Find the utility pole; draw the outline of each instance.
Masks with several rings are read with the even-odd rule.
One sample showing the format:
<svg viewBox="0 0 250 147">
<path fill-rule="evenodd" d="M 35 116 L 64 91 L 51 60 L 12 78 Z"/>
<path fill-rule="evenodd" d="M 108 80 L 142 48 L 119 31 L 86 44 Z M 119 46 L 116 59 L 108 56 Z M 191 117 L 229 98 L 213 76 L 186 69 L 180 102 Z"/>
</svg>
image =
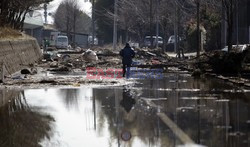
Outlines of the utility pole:
<svg viewBox="0 0 250 147">
<path fill-rule="evenodd" d="M 114 5 L 114 17 L 113 32 L 113 50 L 116 50 L 117 44 L 117 0 L 115 0 Z"/>
<path fill-rule="evenodd" d="M 77 47 L 75 45 L 75 37 L 76 33 L 75 35 L 76 31 L 76 14 L 77 16 L 76 11 L 76 5 L 74 5 L 73 14 L 73 34 L 74 32 L 73 37 L 73 48 Z"/>
<path fill-rule="evenodd" d="M 150 27 L 149 25 L 150 29 L 149 27 L 150 31 L 150 48 L 153 48 L 153 44 L 152 31 L 152 0 L 150 0 L 150 17 L 149 15 L 150 19 L 149 17 L 150 21 Z"/>
<path fill-rule="evenodd" d="M 158 11 L 159 7 L 159 0 L 157 0 L 156 4 L 157 2 L 156 7 L 156 48 L 158 48 L 158 44 L 159 30 L 159 9 Z"/>
<path fill-rule="evenodd" d="M 175 12 L 174 27 L 174 39 L 175 37 L 174 42 L 174 46 L 175 54 L 176 52 L 179 59 L 180 57 L 179 42 L 179 31 L 180 15 L 180 10 L 178 4 L 177 6 L 177 2 L 175 2 Z"/>
<path fill-rule="evenodd" d="M 221 17 L 222 15 L 221 24 L 221 48 L 224 48 L 226 45 L 226 39 L 225 41 L 226 35 L 226 29 L 225 31 L 226 26 L 225 23 L 226 25 L 225 18 L 225 12 L 223 4 L 223 1 L 221 0 Z"/>
<path fill-rule="evenodd" d="M 180 24 L 180 11 L 179 4 L 178 6 L 176 0 L 175 2 L 175 6 L 174 21 L 174 51 L 177 55 L 179 59 L 180 57 L 179 41 L 180 40 L 179 37 L 180 35 L 179 34 L 180 26 L 179 28 Z"/>
<path fill-rule="evenodd" d="M 94 45 L 95 35 L 95 0 L 92 0 L 92 45 Z"/>
<path fill-rule="evenodd" d="M 200 36 L 200 0 L 196 0 L 197 10 L 197 59 L 199 59 L 200 55 L 200 39 L 201 41 Z"/>
<path fill-rule="evenodd" d="M 250 25 L 249 27 L 249 45 L 250 43 Z"/>
<path fill-rule="evenodd" d="M 70 18 L 69 10 L 70 12 L 69 8 L 69 4 L 70 3 L 66 2 L 66 12 L 67 10 L 66 15 L 66 31 L 68 38 L 70 36 L 69 23 L 70 23 L 69 20 L 70 19 L 69 16 Z"/>
<path fill-rule="evenodd" d="M 179 39 L 180 35 L 180 8 L 178 4 L 177 9 L 177 14 L 176 12 L 177 16 L 177 22 L 176 20 L 177 26 L 176 24 L 177 28 L 176 26 L 177 37 L 175 41 L 176 41 L 176 46 L 178 58 L 182 57 L 180 55 L 180 37 Z"/>
<path fill-rule="evenodd" d="M 175 7 L 174 20 L 174 52 L 177 53 L 177 41 L 176 43 L 177 37 L 177 5 L 175 1 Z"/>
<path fill-rule="evenodd" d="M 44 12 L 45 24 L 48 24 L 47 17 L 47 3 L 45 3 L 44 6 Z"/>
<path fill-rule="evenodd" d="M 236 43 L 238 48 L 239 42 L 239 11 L 238 7 L 239 1 L 236 1 Z"/>
</svg>

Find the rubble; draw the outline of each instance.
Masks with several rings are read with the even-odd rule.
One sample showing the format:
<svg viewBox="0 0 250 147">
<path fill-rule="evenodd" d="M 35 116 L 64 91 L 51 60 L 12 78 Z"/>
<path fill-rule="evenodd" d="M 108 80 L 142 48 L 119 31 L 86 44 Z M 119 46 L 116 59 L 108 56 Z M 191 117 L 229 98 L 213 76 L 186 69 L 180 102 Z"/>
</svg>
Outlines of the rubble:
<svg viewBox="0 0 250 147">
<path fill-rule="evenodd" d="M 85 51 L 79 48 L 76 50 L 69 51 L 67 50 L 58 50 L 52 49 L 48 52 L 54 52 L 52 53 L 44 53 L 44 59 L 38 63 L 37 67 L 39 67 L 38 74 L 34 76 L 30 75 L 26 77 L 19 75 L 12 76 L 2 85 L 35 85 L 39 84 L 48 85 L 67 85 L 79 86 L 79 84 L 93 83 L 98 84 L 119 84 L 124 79 L 113 79 L 109 80 L 99 79 L 89 80 L 91 79 L 86 79 L 86 67 L 93 67 L 105 70 L 108 68 L 121 69 L 122 67 L 121 58 L 118 51 L 113 51 L 112 49 L 104 48 L 96 48 L 92 50 L 89 49 Z M 134 60 L 134 65 L 145 65 L 160 64 L 165 63 L 164 59 L 165 60 L 170 58 L 165 54 L 161 54 L 158 50 L 147 51 L 146 49 L 136 49 L 137 54 Z M 74 78 L 70 75 L 79 75 Z M 59 74 L 61 78 L 53 74 Z M 27 68 L 31 72 L 31 68 Z"/>
<path fill-rule="evenodd" d="M 68 72 L 72 70 L 68 67 L 64 66 L 60 66 L 57 68 L 49 69 L 49 71 L 60 72 Z"/>
<path fill-rule="evenodd" d="M 50 67 L 53 68 L 58 68 L 58 62 L 56 61 L 54 61 L 50 63 Z"/>
<path fill-rule="evenodd" d="M 43 59 L 46 61 L 53 61 L 52 56 L 51 58 L 51 54 L 47 53 L 44 53 L 43 55 Z"/>
<path fill-rule="evenodd" d="M 201 56 L 198 62 L 195 63 L 195 66 L 203 71 L 207 72 L 211 72 L 211 71 L 217 74 L 223 74 L 238 75 L 239 73 L 246 72 L 250 72 L 249 67 L 250 59 L 249 61 L 250 55 L 250 50 L 246 50 L 242 52 L 231 51 L 233 52 L 215 51 L 207 52 L 201 55 Z"/>
<path fill-rule="evenodd" d="M 28 76 L 17 75 L 10 77 L 5 84 L 8 85 L 39 84 L 66 85 L 70 85 L 76 87 L 82 84 L 91 83 L 101 83 L 106 81 L 102 79 L 90 80 L 86 78 L 86 69 L 89 67 L 93 67 L 104 71 L 109 68 L 118 69 L 122 68 L 121 58 L 119 54 L 119 50 L 114 51 L 114 50 L 107 48 L 103 48 L 98 47 L 86 50 L 79 48 L 76 50 L 67 51 L 67 50 L 62 51 L 57 51 L 53 50 L 53 57 L 52 54 L 44 54 L 44 59 L 36 66 L 41 68 L 37 75 L 33 76 L 31 75 L 36 71 L 34 67 L 30 68 L 26 68 L 27 72 Z M 221 59 L 225 59 L 226 52 L 214 52 L 203 54 L 201 56 L 199 62 L 197 62 L 196 58 L 184 59 L 173 58 L 169 56 L 164 51 L 163 53 L 161 49 L 135 48 L 136 55 L 131 66 L 141 68 L 159 68 L 163 69 L 163 72 L 167 72 L 172 69 L 169 67 L 175 67 L 179 69 L 190 71 L 191 74 L 196 77 L 200 77 L 205 71 L 210 73 L 215 71 L 212 65 L 212 62 L 216 65 L 222 64 Z M 249 56 L 245 56 L 242 66 L 245 67 L 249 65 Z M 113 84 L 118 82 L 123 79 L 114 79 L 106 83 Z M 231 81 L 238 83 L 243 83 L 234 79 L 230 78 L 233 80 L 226 80 Z M 57 74 L 61 76 L 66 77 L 61 79 L 53 74 Z M 73 78 L 69 75 L 78 75 L 77 78 Z M 53 76 L 48 78 L 46 77 L 48 74 Z M 240 56 L 247 53 L 245 50 Z M 234 55 L 236 53 L 231 53 L 230 57 Z M 248 69 L 246 68 L 242 68 L 242 71 Z M 215 62 L 213 61 L 220 60 L 220 62 Z M 235 60 L 241 59 L 235 57 Z M 41 73 L 46 76 L 41 76 Z M 245 82 L 245 86 L 248 82 Z"/>
<path fill-rule="evenodd" d="M 31 74 L 31 71 L 28 69 L 23 69 L 19 72 L 22 74 Z"/>
<path fill-rule="evenodd" d="M 31 75 L 37 74 L 37 69 L 35 68 L 29 68 L 31 69 L 26 68 L 24 70 L 23 68 L 20 72 L 21 74 L 28 75 L 30 74 Z"/>
<path fill-rule="evenodd" d="M 61 55 L 63 56 L 61 57 L 64 62 L 68 62 L 69 58 L 70 60 L 70 55 L 66 54 L 65 55 Z"/>
<path fill-rule="evenodd" d="M 84 53 L 83 52 L 83 56 L 82 54 L 84 60 L 88 61 L 89 62 L 97 61 L 98 59 L 97 54 L 93 51 L 89 49 Z"/>
<path fill-rule="evenodd" d="M 44 79 L 39 82 L 40 83 L 42 84 L 51 83 L 49 84 L 54 83 L 55 85 L 56 81 L 51 79 L 47 80 L 48 79 Z"/>
</svg>

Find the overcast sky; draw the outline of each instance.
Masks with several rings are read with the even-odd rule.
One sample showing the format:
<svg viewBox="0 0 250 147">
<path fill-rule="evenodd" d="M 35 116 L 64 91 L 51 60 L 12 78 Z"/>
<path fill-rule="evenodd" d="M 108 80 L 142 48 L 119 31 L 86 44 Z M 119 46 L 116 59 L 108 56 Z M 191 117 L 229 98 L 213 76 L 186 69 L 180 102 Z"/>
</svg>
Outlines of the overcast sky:
<svg viewBox="0 0 250 147">
<path fill-rule="evenodd" d="M 77 0 L 79 5 L 80 9 L 87 13 L 90 17 L 91 15 L 91 3 L 89 2 L 84 2 L 89 0 Z M 49 3 L 48 8 L 48 13 L 54 13 L 61 2 L 65 0 L 53 0 L 53 1 Z M 49 16 L 48 17 L 48 23 L 53 23 L 53 18 Z"/>
</svg>

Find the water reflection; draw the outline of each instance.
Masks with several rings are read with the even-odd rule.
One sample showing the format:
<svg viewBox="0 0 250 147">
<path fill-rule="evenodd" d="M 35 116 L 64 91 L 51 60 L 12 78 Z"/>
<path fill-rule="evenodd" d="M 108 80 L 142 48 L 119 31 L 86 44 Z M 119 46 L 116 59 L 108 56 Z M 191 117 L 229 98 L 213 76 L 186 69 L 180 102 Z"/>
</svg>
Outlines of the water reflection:
<svg viewBox="0 0 250 147">
<path fill-rule="evenodd" d="M 194 79 L 191 77 L 181 74 L 170 74 L 163 80 L 158 82 L 158 83 L 162 89 L 171 89 L 169 90 L 159 91 L 159 93 L 155 94 L 156 81 L 142 81 L 141 85 L 145 86 L 150 89 L 144 90 L 142 95 L 145 99 L 147 96 L 149 100 L 154 97 L 167 97 L 167 102 L 161 101 L 155 104 L 162 106 L 164 112 L 186 133 L 196 142 L 208 146 L 222 146 L 226 147 L 247 146 L 250 144 L 249 135 L 249 124 L 247 123 L 250 118 L 249 111 L 249 100 L 250 94 L 247 89 L 228 84 L 223 81 L 216 80 L 212 78 L 210 79 Z M 184 79 L 188 80 L 186 83 L 176 82 Z M 183 90 L 185 89 L 191 89 L 189 90 Z"/>
<path fill-rule="evenodd" d="M 123 94 L 122 92 L 123 97 L 121 101 L 120 100 L 120 105 L 125 109 L 128 114 L 132 108 L 135 104 L 136 102 L 134 98 L 132 98 L 132 94 L 131 94 L 129 89 L 123 89 Z"/>
<path fill-rule="evenodd" d="M 77 89 L 30 89 L 23 92 L 1 93 L 2 97 L 16 98 L 6 103 L 0 102 L 0 125 L 1 129 L 0 134 L 0 146 L 17 146 L 20 144 L 27 146 L 67 146 L 71 147 L 82 146 L 102 146 L 107 147 L 126 146 L 130 147 L 145 146 L 155 147 L 176 146 L 183 144 L 180 138 L 176 137 L 174 131 L 156 115 L 159 110 L 165 114 L 185 133 L 195 142 L 207 146 L 233 147 L 242 146 L 249 146 L 250 142 L 249 125 L 250 120 L 249 105 L 249 100 L 250 94 L 249 90 L 229 85 L 221 81 L 210 79 L 193 79 L 190 75 L 174 73 L 174 74 L 169 73 L 164 79 L 158 80 L 140 80 L 138 85 L 108 88 L 95 88 L 85 87 Z M 132 136 L 130 140 L 126 141 L 121 138 L 122 132 L 129 132 Z"/>
<path fill-rule="evenodd" d="M 7 147 L 22 147 L 20 146 L 35 147 L 40 146 L 39 143 L 42 139 L 50 137 L 51 123 L 55 120 L 49 115 L 44 113 L 39 112 L 40 108 L 31 106 L 27 103 L 26 98 L 24 92 L 12 91 L 4 91 L 6 90 L 0 92 L 1 94 L 0 98 L 1 102 L 0 113 L 0 146 Z"/>
<path fill-rule="evenodd" d="M 79 90 L 77 89 L 59 89 L 58 91 L 58 95 L 61 96 L 62 100 L 63 99 L 65 106 L 69 109 L 73 108 L 78 109 L 78 104 Z"/>
<path fill-rule="evenodd" d="M 134 93 L 132 91 L 125 89 L 94 89 L 93 92 L 95 93 L 97 101 L 100 101 L 102 108 L 101 112 L 102 112 L 101 116 L 104 115 L 107 119 L 109 125 L 109 129 L 113 137 L 113 141 L 117 142 L 118 146 L 150 146 L 170 146 L 173 144 L 171 140 L 172 134 L 167 128 L 161 121 L 158 125 L 158 118 L 153 110 L 148 110 L 144 105 L 142 101 L 134 104 L 130 93 Z M 132 101 L 132 105 L 134 105 L 134 109 L 130 109 L 129 113 L 124 110 L 123 106 L 119 105 L 119 101 L 120 102 L 126 101 L 126 97 L 127 98 Z M 127 142 L 122 140 L 121 140 L 120 136 L 123 130 L 130 132 L 132 136 L 131 140 Z M 159 129 L 166 134 L 163 134 L 160 135 L 156 132 L 159 132 Z M 171 134 L 170 136 L 166 135 Z"/>
</svg>

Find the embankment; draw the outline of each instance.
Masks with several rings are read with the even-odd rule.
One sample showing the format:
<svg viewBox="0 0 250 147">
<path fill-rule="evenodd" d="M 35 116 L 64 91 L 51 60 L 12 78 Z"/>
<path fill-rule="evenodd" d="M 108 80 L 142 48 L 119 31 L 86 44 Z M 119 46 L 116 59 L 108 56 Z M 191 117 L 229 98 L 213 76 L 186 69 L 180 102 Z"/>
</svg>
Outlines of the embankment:
<svg viewBox="0 0 250 147">
<path fill-rule="evenodd" d="M 42 54 L 39 46 L 36 40 L 32 38 L 28 38 L 26 39 L 21 39 L 13 40 L 15 39 L 7 40 L 0 40 L 0 62 L 1 72 L 3 68 L 4 70 L 4 75 L 8 75 L 13 73 L 21 69 L 30 64 L 34 63 L 39 60 L 42 56 Z"/>
</svg>

